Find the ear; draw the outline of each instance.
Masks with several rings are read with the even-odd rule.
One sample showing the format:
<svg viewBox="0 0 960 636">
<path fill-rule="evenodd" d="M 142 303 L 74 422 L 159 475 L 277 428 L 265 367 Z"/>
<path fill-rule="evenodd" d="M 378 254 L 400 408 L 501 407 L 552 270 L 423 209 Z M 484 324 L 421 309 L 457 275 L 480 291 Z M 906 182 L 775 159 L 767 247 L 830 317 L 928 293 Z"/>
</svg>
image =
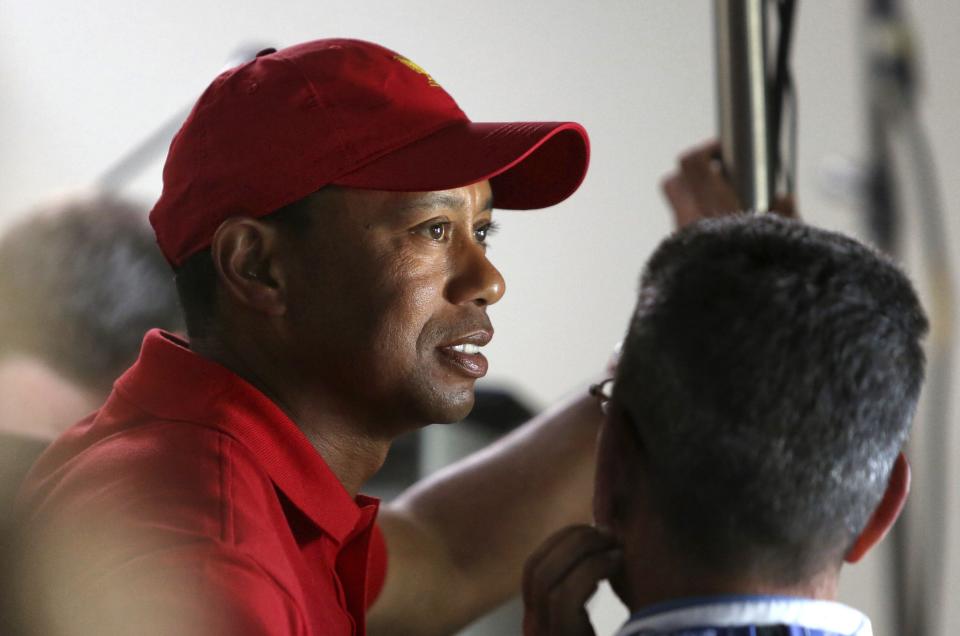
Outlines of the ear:
<svg viewBox="0 0 960 636">
<path fill-rule="evenodd" d="M 618 528 L 646 515 L 645 504 L 645 454 L 630 413 L 613 399 L 607 403 L 605 417 L 598 439 L 594 499 L 594 519 L 599 526 L 611 530 Z"/>
<path fill-rule="evenodd" d="M 910 467 L 905 455 L 901 452 L 897 457 L 892 470 L 887 487 L 882 499 L 862 531 L 846 554 L 844 560 L 849 563 L 856 563 L 875 545 L 884 538 L 899 516 L 903 508 L 910 488 L 911 474 Z"/>
<path fill-rule="evenodd" d="M 647 456 L 646 448 L 632 413 L 620 403 L 611 400 L 608 404 L 608 416 L 611 420 L 611 425 L 616 431 L 616 435 L 620 445 L 620 451 L 628 458 L 631 466 L 643 466 Z"/>
<path fill-rule="evenodd" d="M 223 222 L 216 231 L 211 244 L 211 254 L 224 292 L 236 303 L 258 312 L 273 316 L 281 315 L 286 312 L 285 297 L 285 282 L 282 266 L 278 257 L 279 233 L 275 227 L 260 220 L 244 217 L 233 217 Z"/>
</svg>

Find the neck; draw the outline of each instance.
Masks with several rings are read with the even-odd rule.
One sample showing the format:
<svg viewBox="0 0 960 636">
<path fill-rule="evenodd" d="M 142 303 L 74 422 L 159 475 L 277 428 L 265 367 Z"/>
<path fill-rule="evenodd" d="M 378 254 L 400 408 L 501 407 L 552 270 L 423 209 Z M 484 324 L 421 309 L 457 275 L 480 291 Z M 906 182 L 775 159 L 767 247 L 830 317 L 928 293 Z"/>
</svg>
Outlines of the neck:
<svg viewBox="0 0 960 636">
<path fill-rule="evenodd" d="M 369 423 L 334 396 L 309 384 L 308 380 L 295 370 L 286 368 L 278 357 L 269 353 L 271 347 L 255 348 L 233 346 L 216 337 L 190 338 L 191 350 L 226 367 L 253 385 L 276 404 L 301 430 L 351 496 L 355 496 L 363 486 L 382 466 L 390 447 L 391 438 L 371 434 L 380 428 Z"/>
<path fill-rule="evenodd" d="M 99 407 L 106 396 L 85 388 L 59 374 L 43 362 L 31 356 L 13 354 L 0 359 L 0 430 L 51 440 L 71 425 Z"/>
<path fill-rule="evenodd" d="M 689 559 L 678 556 L 669 549 L 653 544 L 639 545 L 634 542 L 625 546 L 625 570 L 619 585 L 614 586 L 632 612 L 658 603 L 683 598 L 729 595 L 755 595 L 788 596 L 822 600 L 836 600 L 839 569 L 831 567 L 794 583 L 775 582 L 762 568 L 745 564 L 727 572 L 714 572 L 704 568 L 689 565 Z"/>
</svg>

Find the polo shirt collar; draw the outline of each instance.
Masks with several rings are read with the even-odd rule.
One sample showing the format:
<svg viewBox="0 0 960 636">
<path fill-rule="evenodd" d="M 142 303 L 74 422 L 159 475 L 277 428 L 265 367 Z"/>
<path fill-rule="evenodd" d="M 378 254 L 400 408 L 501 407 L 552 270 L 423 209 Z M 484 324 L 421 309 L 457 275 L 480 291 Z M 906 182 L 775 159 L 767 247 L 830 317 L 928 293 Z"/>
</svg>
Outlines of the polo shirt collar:
<svg viewBox="0 0 960 636">
<path fill-rule="evenodd" d="M 255 387 L 225 367 L 190 351 L 187 341 L 155 328 L 146 334 L 138 361 L 115 382 L 115 389 L 125 398 L 157 419 L 185 421 L 215 429 L 235 439 L 253 454 L 275 484 L 295 506 L 338 543 L 343 544 L 372 521 L 378 501 L 361 495 L 354 500 L 304 434 L 277 405 Z"/>
<path fill-rule="evenodd" d="M 683 632 L 688 629 L 690 633 L 715 633 L 709 630 L 733 629 L 738 627 L 754 625 L 776 625 L 780 624 L 798 626 L 821 633 L 840 634 L 848 636 L 873 636 L 870 619 L 857 610 L 838 602 L 783 596 L 749 595 L 734 595 L 685 599 L 654 605 L 634 613 L 616 636 L 640 636 L 649 634 Z"/>
</svg>

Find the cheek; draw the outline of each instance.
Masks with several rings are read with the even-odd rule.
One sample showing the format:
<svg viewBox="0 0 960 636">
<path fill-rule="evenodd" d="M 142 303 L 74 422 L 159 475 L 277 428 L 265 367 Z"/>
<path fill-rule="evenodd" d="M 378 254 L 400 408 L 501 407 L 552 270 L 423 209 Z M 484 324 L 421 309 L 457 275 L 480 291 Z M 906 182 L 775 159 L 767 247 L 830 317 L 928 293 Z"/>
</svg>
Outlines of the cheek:
<svg viewBox="0 0 960 636">
<path fill-rule="evenodd" d="M 430 331 L 431 322 L 442 309 L 445 274 L 444 269 L 433 263 L 424 263 L 422 259 L 407 259 L 394 262 L 379 283 L 374 294 L 376 299 L 370 315 L 376 320 L 385 345 L 406 349 L 419 346 Z"/>
</svg>

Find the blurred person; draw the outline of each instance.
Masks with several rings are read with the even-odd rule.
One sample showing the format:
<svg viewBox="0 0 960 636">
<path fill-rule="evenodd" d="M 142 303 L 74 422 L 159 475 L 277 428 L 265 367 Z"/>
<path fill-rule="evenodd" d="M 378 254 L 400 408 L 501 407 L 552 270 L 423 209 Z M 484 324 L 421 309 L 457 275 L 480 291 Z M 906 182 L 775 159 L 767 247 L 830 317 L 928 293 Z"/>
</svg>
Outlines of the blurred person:
<svg viewBox="0 0 960 636">
<path fill-rule="evenodd" d="M 633 614 L 618 634 L 624 636 L 871 635 L 871 622 L 864 614 L 835 601 L 842 564 L 858 562 L 885 534 L 899 515 L 909 489 L 909 466 L 902 452 L 924 378 L 922 339 L 929 325 L 908 278 L 883 256 L 847 237 L 769 216 L 703 221 L 665 240 L 647 263 L 600 434 L 594 501 L 596 526 L 573 526 L 555 534 L 527 561 L 524 586 L 526 636 L 577 636 L 594 634 L 583 606 L 601 579 L 607 578 Z"/>
<path fill-rule="evenodd" d="M 109 394 L 112 383 L 136 358 L 143 335 L 153 326 L 177 330 L 182 324 L 173 281 L 146 220 L 146 211 L 136 204 L 111 194 L 71 196 L 32 210 L 0 236 L 0 374 L 0 477 L 6 502 L 10 500 L 27 468 L 47 444 L 75 421 L 96 409 Z"/>
<path fill-rule="evenodd" d="M 571 122 L 473 123 L 433 77 L 411 60 L 377 45 L 353 40 L 320 40 L 262 54 L 218 77 L 203 94 L 172 144 L 164 170 L 164 191 L 150 216 L 161 248 L 175 271 L 189 341 L 156 329 L 146 336 L 138 362 L 117 381 L 103 408 L 65 433 L 38 463 L 21 492 L 22 514 L 31 535 L 23 594 L 45 623 L 42 633 L 365 634 L 449 634 L 518 592 L 525 556 L 557 527 L 589 519 L 596 430 L 601 420 L 586 392 L 550 410 L 476 456 L 427 479 L 384 507 L 358 492 L 381 465 L 394 437 L 431 423 L 460 421 L 472 407 L 474 383 L 488 368 L 481 349 L 494 334 L 487 310 L 504 294 L 505 282 L 485 254 L 494 209 L 546 208 L 571 196 L 585 176 L 589 147 L 584 129 Z"/>
<path fill-rule="evenodd" d="M 136 203 L 110 194 L 72 195 L 32 209 L 0 237 L 0 453 L 0 571 L 5 578 L 12 571 L 10 508 L 23 477 L 51 440 L 83 416 L 95 410 L 109 394 L 113 381 L 136 359 L 144 333 L 153 327 L 180 330 L 182 322 L 172 277 L 147 223 L 146 210 Z M 15 608 L 0 608 L 0 629 L 7 635 L 15 628 L 8 623 Z M 19 581 L 0 581 L 17 588 Z M 10 594 L 0 593 L 6 602 Z"/>
<path fill-rule="evenodd" d="M 0 380 L 0 430 L 51 440 L 81 417 L 96 409 L 110 392 L 114 380 L 136 359 L 144 333 L 154 326 L 177 331 L 182 323 L 173 280 L 146 220 L 146 211 L 139 205 L 111 194 L 74 196 L 35 209 L 0 236 Z"/>
</svg>

